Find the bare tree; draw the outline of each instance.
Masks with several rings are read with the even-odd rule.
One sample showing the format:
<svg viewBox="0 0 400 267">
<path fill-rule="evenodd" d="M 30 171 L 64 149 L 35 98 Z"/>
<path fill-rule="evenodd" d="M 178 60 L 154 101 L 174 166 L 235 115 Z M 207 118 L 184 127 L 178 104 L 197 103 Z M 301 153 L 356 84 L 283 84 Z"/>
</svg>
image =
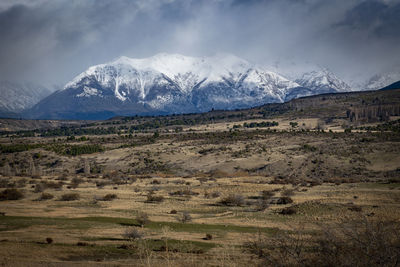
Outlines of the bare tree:
<svg viewBox="0 0 400 267">
<path fill-rule="evenodd" d="M 321 131 L 325 130 L 326 128 L 325 122 L 321 120 L 318 120 L 316 128 L 316 130 Z"/>
<path fill-rule="evenodd" d="M 29 158 L 29 163 L 28 174 L 32 176 L 36 176 L 37 172 L 36 173 L 36 168 L 32 157 Z"/>
<path fill-rule="evenodd" d="M 3 175 L 7 176 L 11 176 L 12 175 L 11 173 L 11 169 L 9 163 L 8 165 L 8 161 L 3 167 Z"/>
<path fill-rule="evenodd" d="M 87 158 L 85 158 L 84 161 L 84 171 L 85 175 L 90 175 L 90 166 L 89 162 Z"/>
</svg>

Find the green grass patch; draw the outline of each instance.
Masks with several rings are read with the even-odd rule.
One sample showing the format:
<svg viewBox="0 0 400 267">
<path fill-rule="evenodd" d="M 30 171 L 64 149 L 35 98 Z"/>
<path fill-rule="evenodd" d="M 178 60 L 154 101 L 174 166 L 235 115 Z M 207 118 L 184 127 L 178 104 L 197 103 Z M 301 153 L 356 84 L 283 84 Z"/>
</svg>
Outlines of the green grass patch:
<svg viewBox="0 0 400 267">
<path fill-rule="evenodd" d="M 139 226 L 136 220 L 127 218 L 103 217 L 92 217 L 70 218 L 57 218 L 35 217 L 13 216 L 0 216 L 0 231 L 6 231 L 29 227 L 35 225 L 53 225 L 67 229 L 88 229 L 92 227 L 100 227 L 106 224 L 117 224 L 123 226 Z M 175 222 L 151 222 L 144 227 L 154 230 L 160 230 L 167 225 L 172 231 L 180 232 L 201 233 L 235 232 L 244 233 L 255 233 L 260 232 L 272 234 L 280 230 L 273 228 L 262 227 L 262 228 L 246 226 L 207 224 L 202 224 L 186 223 L 186 224 Z"/>
<path fill-rule="evenodd" d="M 22 216 L 0 216 L 0 231 L 10 231 L 25 228 L 32 226 L 39 225 L 51 225 L 55 226 L 59 228 L 68 229 L 88 229 L 93 226 L 89 223 L 84 223 L 65 218 L 28 217 Z"/>
<path fill-rule="evenodd" d="M 280 230 L 277 228 L 270 228 L 264 227 L 260 228 L 247 226 L 227 225 L 206 224 L 202 224 L 184 223 L 186 224 L 171 222 L 151 222 L 145 227 L 156 230 L 161 229 L 167 225 L 172 231 L 181 232 L 204 233 L 230 232 L 249 233 L 255 233 L 260 232 L 272 234 Z"/>
<path fill-rule="evenodd" d="M 58 203 L 51 205 L 47 206 L 50 208 L 73 207 L 76 208 L 100 208 L 102 207 L 101 203 L 95 203 L 92 201 L 84 202 L 86 201 L 73 202 L 75 201 L 55 201 Z"/>
<path fill-rule="evenodd" d="M 62 256 L 58 259 L 65 261 L 89 261 L 108 260 L 126 258 L 138 258 L 136 250 L 130 249 L 122 249 L 117 246 L 113 245 L 94 245 L 80 246 L 65 244 L 56 244 L 54 245 L 62 246 L 71 251 L 66 256 Z M 74 249 L 74 247 L 79 248 L 79 250 Z"/>
</svg>

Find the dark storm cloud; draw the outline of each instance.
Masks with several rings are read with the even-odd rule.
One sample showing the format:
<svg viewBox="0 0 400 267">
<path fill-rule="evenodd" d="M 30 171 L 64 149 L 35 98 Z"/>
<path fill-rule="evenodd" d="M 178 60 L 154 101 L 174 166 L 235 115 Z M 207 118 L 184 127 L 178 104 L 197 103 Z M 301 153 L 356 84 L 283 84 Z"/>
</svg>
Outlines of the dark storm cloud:
<svg viewBox="0 0 400 267">
<path fill-rule="evenodd" d="M 397 40 L 400 39 L 399 32 L 400 34 L 400 3 L 385 4 L 385 2 L 377 1 L 366 1 L 356 6 L 347 13 L 345 18 L 338 26 L 348 27 L 352 30 L 357 31 L 364 31 L 373 37 Z"/>
<path fill-rule="evenodd" d="M 396 0 L 232 0 L 91 0 L 84 1 L 70 0 L 10 0 L 0 2 L 0 80 L 32 80 L 48 83 L 65 83 L 90 65 L 102 63 L 123 55 L 134 57 L 147 57 L 159 52 L 171 52 L 197 56 L 210 55 L 220 52 L 232 53 L 256 63 L 262 64 L 284 59 L 299 62 L 310 61 L 330 68 L 343 76 L 350 76 L 357 73 L 374 73 L 399 63 L 400 22 L 397 18 L 400 11 L 400 2 Z"/>
</svg>

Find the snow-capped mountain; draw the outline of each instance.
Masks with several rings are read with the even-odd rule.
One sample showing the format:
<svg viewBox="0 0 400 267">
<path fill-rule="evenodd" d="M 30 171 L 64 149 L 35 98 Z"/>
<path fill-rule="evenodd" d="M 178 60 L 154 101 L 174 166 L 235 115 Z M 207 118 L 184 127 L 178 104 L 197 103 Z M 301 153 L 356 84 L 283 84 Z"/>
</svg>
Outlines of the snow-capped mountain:
<svg viewBox="0 0 400 267">
<path fill-rule="evenodd" d="M 350 86 L 340 79 L 334 74 L 330 71 L 326 69 L 320 69 L 322 70 L 304 73 L 300 79 L 294 80 L 301 85 L 315 91 L 318 91 L 318 93 L 322 93 L 325 91 L 326 93 L 337 92 L 346 92 L 351 91 Z"/>
<path fill-rule="evenodd" d="M 326 93 L 330 93 L 347 92 L 352 90 L 350 86 L 340 79 L 334 74 L 330 71 L 326 69 L 319 69 L 321 70 L 308 72 L 303 74 L 301 78 L 295 80 L 298 84 L 305 88 L 307 88 L 298 92 L 294 91 L 290 93 L 290 98 L 296 98 L 300 96 L 307 96 Z"/>
<path fill-rule="evenodd" d="M 377 90 L 387 86 L 395 82 L 400 80 L 400 71 L 391 72 L 382 74 L 379 74 L 375 75 L 368 80 L 363 87 L 363 90 Z"/>
<path fill-rule="evenodd" d="M 105 118 L 116 115 L 128 115 L 139 114 L 146 115 L 198 112 L 208 111 L 212 109 L 229 109 L 246 108 L 273 102 L 283 102 L 295 97 L 326 92 L 333 92 L 351 90 L 330 73 L 313 73 L 299 80 L 303 85 L 260 67 L 251 64 L 244 60 L 232 55 L 222 54 L 211 57 L 189 57 L 176 54 L 168 54 L 162 53 L 149 58 L 137 59 L 122 57 L 108 63 L 91 67 L 76 77 L 61 90 L 51 95 L 29 110 L 26 114 L 36 118 L 83 118 L 88 119 Z M 311 85 L 305 89 L 304 85 Z M 305 80 L 310 77 L 310 81 Z"/>
<path fill-rule="evenodd" d="M 50 90 L 43 86 L 32 83 L 20 83 L 5 81 L 0 81 L 0 115 L 10 113 L 17 113 L 25 109 L 30 108 L 51 93 Z"/>
</svg>

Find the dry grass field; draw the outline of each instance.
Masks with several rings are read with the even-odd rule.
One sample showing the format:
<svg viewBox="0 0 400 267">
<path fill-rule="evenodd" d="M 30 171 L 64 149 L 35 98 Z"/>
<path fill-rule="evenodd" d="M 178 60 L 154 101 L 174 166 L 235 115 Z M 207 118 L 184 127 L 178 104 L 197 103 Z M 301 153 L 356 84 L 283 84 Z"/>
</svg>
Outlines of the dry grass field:
<svg viewBox="0 0 400 267">
<path fill-rule="evenodd" d="M 398 266 L 400 258 L 400 141 L 398 116 L 387 120 L 354 124 L 342 116 L 329 120 L 319 117 L 280 114 L 265 118 L 261 117 L 211 120 L 205 123 L 160 125 L 155 128 L 142 128 L 146 123 L 145 119 L 134 121 L 120 119 L 86 124 L 73 134 L 62 128 L 37 132 L 3 132 L 0 138 L 0 266 L 271 266 Z"/>
</svg>

